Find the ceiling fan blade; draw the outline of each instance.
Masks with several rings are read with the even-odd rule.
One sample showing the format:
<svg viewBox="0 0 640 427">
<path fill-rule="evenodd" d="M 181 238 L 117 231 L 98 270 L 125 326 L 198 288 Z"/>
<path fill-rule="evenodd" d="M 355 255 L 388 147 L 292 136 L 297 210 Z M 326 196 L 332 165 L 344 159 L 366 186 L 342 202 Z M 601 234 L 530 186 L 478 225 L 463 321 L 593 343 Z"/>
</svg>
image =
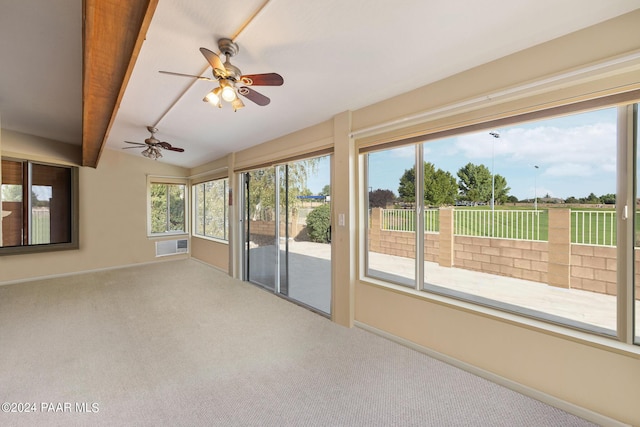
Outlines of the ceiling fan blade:
<svg viewBox="0 0 640 427">
<path fill-rule="evenodd" d="M 139 149 L 142 147 L 137 147 L 137 146 L 135 147 L 131 146 L 133 147 L 122 147 L 122 149 Z"/>
<path fill-rule="evenodd" d="M 143 146 L 148 145 L 146 144 L 137 142 L 123 141 L 126 143 L 138 145 Z M 134 147 L 126 147 L 129 148 L 136 148 Z"/>
<path fill-rule="evenodd" d="M 240 79 L 242 83 L 248 86 L 279 86 L 283 85 L 284 81 L 282 76 L 276 73 L 266 73 L 262 74 L 243 75 Z"/>
<path fill-rule="evenodd" d="M 186 151 L 182 148 L 176 147 L 169 147 L 171 148 L 166 148 L 166 150 L 178 152 L 182 152 Z"/>
<path fill-rule="evenodd" d="M 267 97 L 245 86 L 241 86 L 243 87 L 238 88 L 238 93 L 253 102 L 261 106 L 265 106 L 270 103 L 270 99 Z"/>
<path fill-rule="evenodd" d="M 226 76 L 226 70 L 219 56 L 215 53 L 201 46 L 200 51 L 206 59 L 213 69 L 214 75 L 217 76 Z"/>
<path fill-rule="evenodd" d="M 217 80 L 206 77 L 193 75 L 180 73 L 165 71 L 158 71 L 161 73 L 171 75 L 186 77 L 194 78 L 200 80 L 212 81 L 216 81 Z"/>
<path fill-rule="evenodd" d="M 158 145 L 165 150 L 167 150 L 179 152 L 184 152 L 184 149 L 178 147 L 174 147 L 170 144 L 167 142 L 160 142 L 156 144 Z"/>
</svg>

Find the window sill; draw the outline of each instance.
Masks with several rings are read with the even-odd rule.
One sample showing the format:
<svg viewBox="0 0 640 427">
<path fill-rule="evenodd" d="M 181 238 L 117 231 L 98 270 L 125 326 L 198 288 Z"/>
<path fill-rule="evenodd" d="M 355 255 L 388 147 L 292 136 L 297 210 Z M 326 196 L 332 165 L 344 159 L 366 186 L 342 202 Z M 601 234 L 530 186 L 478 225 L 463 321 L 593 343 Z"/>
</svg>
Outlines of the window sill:
<svg viewBox="0 0 640 427">
<path fill-rule="evenodd" d="M 5 247 L 0 247 L 0 256 L 19 255 L 37 253 L 45 253 L 72 250 L 78 250 L 79 246 L 77 242 L 73 242 L 69 243 L 46 244 L 40 245 L 17 246 Z"/>
<path fill-rule="evenodd" d="M 155 239 L 165 237 L 173 237 L 182 236 L 189 237 L 189 233 L 185 231 L 170 231 L 172 232 L 164 233 L 147 233 L 147 237 L 150 239 Z"/>
</svg>

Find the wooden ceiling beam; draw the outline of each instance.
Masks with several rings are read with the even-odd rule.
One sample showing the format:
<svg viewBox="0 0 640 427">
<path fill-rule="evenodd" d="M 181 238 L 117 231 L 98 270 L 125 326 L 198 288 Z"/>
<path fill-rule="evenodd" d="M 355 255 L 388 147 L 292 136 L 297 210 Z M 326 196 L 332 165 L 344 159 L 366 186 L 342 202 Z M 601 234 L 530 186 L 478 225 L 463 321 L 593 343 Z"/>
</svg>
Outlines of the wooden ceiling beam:
<svg viewBox="0 0 640 427">
<path fill-rule="evenodd" d="M 83 111 L 82 166 L 96 167 L 128 82 L 157 5 L 158 0 L 83 0 Z"/>
</svg>

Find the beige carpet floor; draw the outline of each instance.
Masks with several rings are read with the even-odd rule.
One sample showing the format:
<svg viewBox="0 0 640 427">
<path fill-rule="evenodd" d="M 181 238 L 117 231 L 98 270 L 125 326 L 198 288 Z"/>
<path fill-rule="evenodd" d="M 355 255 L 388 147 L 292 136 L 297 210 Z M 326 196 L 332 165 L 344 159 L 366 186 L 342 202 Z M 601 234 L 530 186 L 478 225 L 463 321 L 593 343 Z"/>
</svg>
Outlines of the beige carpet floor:
<svg viewBox="0 0 640 427">
<path fill-rule="evenodd" d="M 14 403 L 0 412 L 0 426 L 10 426 L 362 426 L 585 426 L 588 422 L 358 328 L 348 329 L 249 284 L 238 281 L 191 259 L 10 285 L 0 287 L 0 402 Z"/>
</svg>

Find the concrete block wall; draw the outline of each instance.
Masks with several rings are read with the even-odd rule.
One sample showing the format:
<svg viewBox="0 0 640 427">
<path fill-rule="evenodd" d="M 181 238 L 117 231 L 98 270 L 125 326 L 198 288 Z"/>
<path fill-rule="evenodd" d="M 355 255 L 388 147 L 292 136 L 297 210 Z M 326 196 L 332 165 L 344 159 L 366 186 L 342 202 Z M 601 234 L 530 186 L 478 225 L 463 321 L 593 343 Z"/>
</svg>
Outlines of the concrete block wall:
<svg viewBox="0 0 640 427">
<path fill-rule="evenodd" d="M 616 295 L 617 291 L 617 283 L 616 281 L 617 269 L 616 247 L 607 247 L 572 244 L 571 263 L 571 287 L 574 288 L 612 295 Z"/>
<path fill-rule="evenodd" d="M 425 260 L 447 267 L 454 267 L 544 283 L 558 287 L 578 289 L 611 295 L 617 295 L 617 256 L 615 247 L 572 244 L 570 238 L 570 211 L 566 209 L 549 210 L 549 242 L 462 236 L 454 236 L 453 231 L 453 209 L 440 209 L 440 233 L 425 233 Z M 380 209 L 373 209 L 369 234 L 369 251 L 411 258 L 415 258 L 415 233 L 380 230 Z M 635 264 L 635 295 L 640 301 L 640 252 L 636 249 Z"/>
<path fill-rule="evenodd" d="M 275 233 L 275 221 L 251 221 L 249 226 L 252 239 L 262 242 L 268 241 L 271 237 L 272 240 Z M 293 222 L 289 224 L 288 236 L 291 238 L 296 238 L 306 227 L 297 223 L 294 218 Z M 281 221 L 279 225 L 280 229 L 280 237 L 286 237 L 285 228 L 285 223 Z"/>
<path fill-rule="evenodd" d="M 409 232 L 382 230 L 381 223 L 381 208 L 374 208 L 370 217 L 369 238 L 369 250 L 374 252 L 410 258 L 415 258 L 415 233 Z M 439 254 L 440 243 L 438 233 L 425 233 L 425 260 L 433 262 L 437 262 Z"/>
<path fill-rule="evenodd" d="M 539 242 L 464 236 L 454 236 L 454 265 L 459 268 L 545 283 L 548 279 L 548 251 L 546 242 Z"/>
</svg>

